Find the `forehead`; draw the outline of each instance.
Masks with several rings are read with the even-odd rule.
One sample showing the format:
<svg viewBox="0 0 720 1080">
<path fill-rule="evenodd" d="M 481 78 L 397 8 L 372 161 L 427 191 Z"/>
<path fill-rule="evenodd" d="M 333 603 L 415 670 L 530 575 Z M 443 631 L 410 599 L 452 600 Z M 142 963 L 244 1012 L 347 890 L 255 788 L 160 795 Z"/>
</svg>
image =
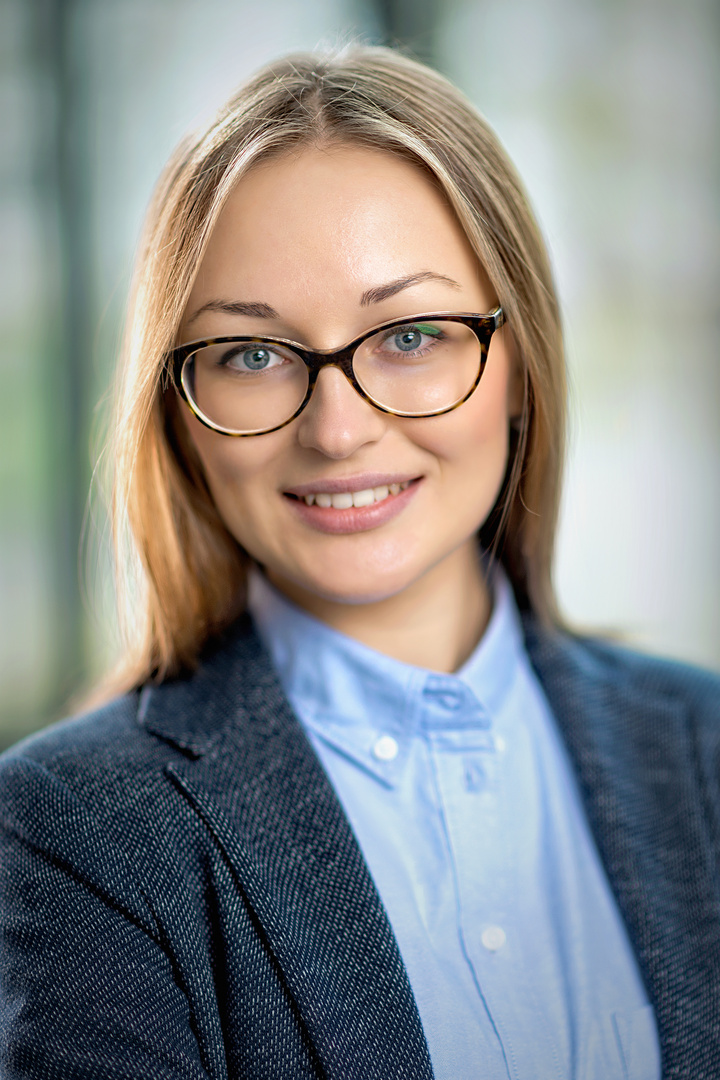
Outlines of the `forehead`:
<svg viewBox="0 0 720 1080">
<path fill-rule="evenodd" d="M 399 155 L 358 146 L 342 145 L 304 150 L 260 163 L 238 181 L 222 210 L 212 234 L 193 291 L 192 302 L 196 306 L 213 296 L 230 291 L 245 300 L 261 300 L 271 304 L 281 294 L 290 305 L 323 295 L 328 305 L 345 302 L 379 283 L 428 269 L 458 280 L 458 274 L 476 283 L 482 277 L 477 260 L 454 214 L 434 180 L 421 169 Z"/>
<path fill-rule="evenodd" d="M 305 219 L 308 224 L 318 225 L 318 211 L 322 211 L 322 217 L 341 217 L 347 229 L 366 221 L 368 215 L 381 215 L 385 208 L 391 208 L 400 226 L 419 212 L 446 215 L 455 220 L 438 182 L 428 171 L 399 154 L 353 144 L 330 144 L 322 147 L 307 147 L 259 162 L 237 182 L 222 212 L 225 220 L 253 209 L 300 224 Z"/>
</svg>

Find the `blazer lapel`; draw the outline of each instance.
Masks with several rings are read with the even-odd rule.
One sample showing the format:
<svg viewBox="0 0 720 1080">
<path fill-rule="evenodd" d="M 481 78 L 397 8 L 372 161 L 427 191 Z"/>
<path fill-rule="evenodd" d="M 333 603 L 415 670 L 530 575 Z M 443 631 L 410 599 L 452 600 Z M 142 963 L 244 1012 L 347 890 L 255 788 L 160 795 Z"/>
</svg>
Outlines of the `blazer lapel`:
<svg viewBox="0 0 720 1080">
<path fill-rule="evenodd" d="M 168 766 L 168 772 L 221 844 L 262 926 L 328 1076 L 360 1076 L 385 1080 L 397 1077 L 432 1078 L 432 1070 L 419 1016 L 394 936 L 351 829 L 329 781 L 285 699 L 270 663 L 245 620 L 190 681 L 172 683 L 144 692 L 139 717 L 147 728 L 183 749 L 186 758 Z"/>
<path fill-rule="evenodd" d="M 657 1019 L 663 1055 L 663 1075 L 681 1076 L 692 1062 L 692 1075 L 701 1075 L 704 1055 L 717 1053 L 716 1034 L 711 1046 L 707 1035 L 720 1013 L 720 907 L 717 882 L 716 843 L 709 825 L 697 755 L 697 735 L 690 722 L 687 694 L 669 689 L 676 683 L 678 668 L 593 642 L 584 642 L 541 631 L 530 618 L 526 620 L 527 647 L 562 733 L 576 771 L 588 818 L 613 891 L 626 924 Z"/>
</svg>

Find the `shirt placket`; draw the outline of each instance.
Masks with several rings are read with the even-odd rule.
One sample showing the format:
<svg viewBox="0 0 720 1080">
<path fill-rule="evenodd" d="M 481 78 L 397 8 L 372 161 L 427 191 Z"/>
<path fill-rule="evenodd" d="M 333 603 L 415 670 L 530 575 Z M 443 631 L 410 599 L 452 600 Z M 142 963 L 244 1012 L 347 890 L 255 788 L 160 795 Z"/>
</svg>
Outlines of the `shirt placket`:
<svg viewBox="0 0 720 1080">
<path fill-rule="evenodd" d="M 469 689 L 459 680 L 450 676 L 429 675 L 422 692 L 423 712 L 422 731 L 428 749 L 429 763 L 447 847 L 449 864 L 454 884 L 457 928 L 460 950 L 466 962 L 480 1002 L 489 1022 L 489 1029 L 495 1033 L 497 1060 L 491 1076 L 512 1075 L 475 955 L 479 930 L 483 950 L 491 954 L 500 951 L 505 943 L 505 930 L 499 921 L 497 905 L 490 899 L 486 906 L 493 914 L 480 925 L 477 919 L 478 891 L 469 880 L 483 861 L 482 843 L 473 860 L 474 869 L 469 867 L 463 852 L 466 838 L 461 835 L 469 819 L 482 824 L 477 837 L 494 835 L 498 828 L 497 790 L 499 755 L 504 750 L 504 741 L 493 729 L 492 720 Z M 503 893 L 503 884 L 496 882 L 494 892 Z"/>
<path fill-rule="evenodd" d="M 509 1078 L 521 1077 L 527 1064 L 517 1058 L 512 1034 L 517 1028 L 517 1013 L 535 1016 L 538 1008 L 524 974 L 522 931 L 516 908 L 532 908 L 532 899 L 515 895 L 525 876 L 516 872 L 527 860 L 528 852 L 520 849 L 524 841 L 532 848 L 532 837 L 538 827 L 532 765 L 522 732 L 517 732 L 519 747 L 477 701 L 471 691 L 457 680 L 432 678 L 425 687 L 424 697 L 428 703 L 425 729 L 456 891 L 458 933 L 463 954 L 498 1041 Z M 548 1044 L 539 1059 L 561 1063 L 555 1050 Z M 551 1039 L 546 1032 L 540 1039 Z"/>
</svg>

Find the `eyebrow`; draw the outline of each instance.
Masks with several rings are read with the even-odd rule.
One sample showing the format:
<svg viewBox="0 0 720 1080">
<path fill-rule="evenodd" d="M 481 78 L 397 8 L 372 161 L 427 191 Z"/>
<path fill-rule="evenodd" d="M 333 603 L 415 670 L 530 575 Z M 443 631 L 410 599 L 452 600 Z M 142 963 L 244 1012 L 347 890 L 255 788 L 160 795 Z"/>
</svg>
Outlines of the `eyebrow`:
<svg viewBox="0 0 720 1080">
<path fill-rule="evenodd" d="M 438 281 L 457 289 L 461 288 L 460 284 L 447 276 L 430 271 L 422 271 L 366 290 L 361 296 L 360 304 L 364 307 L 381 302 L 416 284 L 428 281 Z M 258 301 L 252 302 L 234 301 L 215 299 L 203 304 L 188 320 L 188 326 L 202 314 L 209 311 L 267 319 L 279 319 L 281 315 L 269 305 Z"/>
<path fill-rule="evenodd" d="M 230 314 L 248 316 L 258 318 L 277 319 L 281 316 L 269 305 L 261 302 L 252 302 L 217 300 L 211 300 L 200 307 L 188 320 L 188 324 L 192 323 L 202 314 L 208 311 L 212 311 Z"/>
<path fill-rule="evenodd" d="M 360 302 L 362 307 L 381 302 L 414 285 L 427 281 L 438 281 L 457 289 L 461 288 L 460 284 L 447 276 L 430 271 L 422 271 L 370 289 L 363 293 Z"/>
</svg>

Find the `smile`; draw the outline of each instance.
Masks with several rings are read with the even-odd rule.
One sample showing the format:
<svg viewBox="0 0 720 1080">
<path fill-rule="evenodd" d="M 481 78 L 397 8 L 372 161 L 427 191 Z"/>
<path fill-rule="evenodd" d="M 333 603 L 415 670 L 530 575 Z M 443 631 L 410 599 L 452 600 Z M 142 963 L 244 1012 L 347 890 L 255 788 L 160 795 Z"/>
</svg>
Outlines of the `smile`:
<svg viewBox="0 0 720 1080">
<path fill-rule="evenodd" d="M 396 518 L 415 497 L 423 482 L 423 477 L 407 478 L 377 474 L 367 474 L 343 480 L 318 479 L 316 491 L 312 483 L 303 484 L 283 493 L 293 513 L 307 526 L 322 533 L 343 534 L 362 532 L 382 526 Z"/>
<path fill-rule="evenodd" d="M 321 508 L 348 509 L 352 507 L 366 507 L 385 500 L 391 495 L 397 495 L 409 486 L 409 481 L 401 483 L 394 483 L 352 492 L 327 493 L 323 492 L 309 493 L 302 497 L 307 506 L 316 505 Z"/>
</svg>

